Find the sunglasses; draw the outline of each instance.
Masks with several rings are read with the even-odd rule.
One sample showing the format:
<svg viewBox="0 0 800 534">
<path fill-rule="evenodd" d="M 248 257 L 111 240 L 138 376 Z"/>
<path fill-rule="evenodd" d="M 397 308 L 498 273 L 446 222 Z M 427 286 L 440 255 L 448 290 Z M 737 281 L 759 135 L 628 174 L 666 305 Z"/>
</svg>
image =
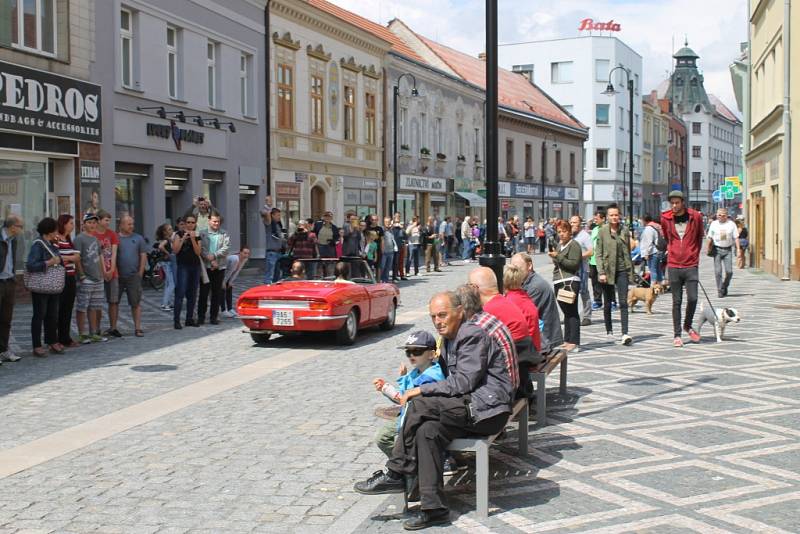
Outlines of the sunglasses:
<svg viewBox="0 0 800 534">
<path fill-rule="evenodd" d="M 406 356 L 409 357 L 418 357 L 423 355 L 428 349 L 423 348 L 420 348 L 416 349 L 406 349 Z"/>
</svg>

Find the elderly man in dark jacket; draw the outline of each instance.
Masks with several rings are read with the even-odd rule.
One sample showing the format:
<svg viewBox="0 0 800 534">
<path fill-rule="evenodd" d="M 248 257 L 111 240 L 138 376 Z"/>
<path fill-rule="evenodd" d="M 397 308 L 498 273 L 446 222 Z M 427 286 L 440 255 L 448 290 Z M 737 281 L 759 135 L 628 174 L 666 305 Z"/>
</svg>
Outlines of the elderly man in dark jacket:
<svg viewBox="0 0 800 534">
<path fill-rule="evenodd" d="M 523 288 L 534 302 L 544 323 L 544 328 L 542 332 L 542 353 L 549 353 L 561 346 L 564 341 L 552 283 L 534 271 L 532 256 L 524 252 L 513 255 L 511 263 L 529 273 L 523 284 Z"/>
<path fill-rule="evenodd" d="M 444 502 L 443 475 L 443 453 L 453 439 L 470 435 L 494 435 L 503 429 L 510 413 L 514 390 L 504 354 L 498 344 L 478 325 L 468 322 L 459 299 L 453 291 L 436 294 L 430 301 L 429 308 L 434 326 L 443 339 L 439 360 L 446 377 L 443 381 L 427 384 L 406 391 L 401 400 L 401 404 L 411 401 L 385 473 L 378 470 L 370 479 L 355 484 L 355 491 L 365 494 L 403 493 L 408 477 L 410 489 L 415 486 L 414 481 L 418 478 L 421 503 L 420 509 L 404 524 L 405 529 L 414 530 L 449 521 L 449 511 Z"/>
</svg>

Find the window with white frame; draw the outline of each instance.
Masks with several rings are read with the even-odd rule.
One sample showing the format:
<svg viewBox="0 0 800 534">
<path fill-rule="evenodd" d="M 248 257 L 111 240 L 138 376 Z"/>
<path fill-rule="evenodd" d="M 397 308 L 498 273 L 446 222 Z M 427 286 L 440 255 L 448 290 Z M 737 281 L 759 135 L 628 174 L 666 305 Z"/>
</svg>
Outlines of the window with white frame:
<svg viewBox="0 0 800 534">
<path fill-rule="evenodd" d="M 217 78 L 218 74 L 217 62 L 218 48 L 218 44 L 212 41 L 207 41 L 207 79 L 208 105 L 213 108 L 218 106 L 219 99 Z"/>
<path fill-rule="evenodd" d="M 178 30 L 174 27 L 168 25 L 166 33 L 167 63 L 168 73 L 167 72 L 168 90 L 169 96 L 175 99 L 179 98 L 180 93 L 179 88 L 178 32 Z"/>
<path fill-rule="evenodd" d="M 59 30 L 61 25 L 57 19 L 57 0 L 1 0 L 0 5 L 0 15 L 2 15 L 0 22 L 0 37 L 10 35 L 10 44 L 15 48 L 50 56 L 56 56 L 57 39 Z M 7 41 L 1 38 L 0 42 Z"/>
<path fill-rule="evenodd" d="M 596 104 L 596 117 L 595 119 L 596 125 L 609 125 L 609 114 L 610 104 Z"/>
<path fill-rule="evenodd" d="M 125 8 L 120 11 L 120 50 L 121 82 L 124 87 L 132 87 L 133 83 L 133 13 Z"/>
<path fill-rule="evenodd" d="M 240 111 L 243 116 L 252 116 L 251 105 L 252 98 L 251 91 L 251 75 L 252 55 L 243 53 L 240 56 L 240 68 L 239 72 L 240 92 Z"/>
<path fill-rule="evenodd" d="M 555 62 L 551 63 L 551 83 L 573 83 L 573 64 L 572 60 L 567 62 Z"/>
<path fill-rule="evenodd" d="M 609 78 L 610 66 L 610 60 L 604 59 L 595 59 L 595 80 L 598 82 L 607 82 Z"/>
<path fill-rule="evenodd" d="M 596 149 L 596 169 L 609 169 L 608 153 L 608 149 Z"/>
<path fill-rule="evenodd" d="M 409 146 L 408 133 L 408 108 L 400 108 L 399 127 L 399 132 L 400 144 L 403 146 Z"/>
</svg>

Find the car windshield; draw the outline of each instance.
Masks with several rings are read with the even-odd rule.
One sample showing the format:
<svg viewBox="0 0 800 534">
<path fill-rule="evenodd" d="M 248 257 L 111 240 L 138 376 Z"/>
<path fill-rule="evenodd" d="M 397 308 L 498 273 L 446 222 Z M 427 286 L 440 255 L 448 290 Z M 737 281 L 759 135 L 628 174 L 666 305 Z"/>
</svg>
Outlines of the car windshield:
<svg viewBox="0 0 800 534">
<path fill-rule="evenodd" d="M 361 258 L 342 257 L 338 259 L 334 258 L 314 259 L 288 259 L 280 265 L 282 282 L 303 281 L 311 281 L 364 284 L 375 284 L 374 276 L 367 262 Z"/>
</svg>

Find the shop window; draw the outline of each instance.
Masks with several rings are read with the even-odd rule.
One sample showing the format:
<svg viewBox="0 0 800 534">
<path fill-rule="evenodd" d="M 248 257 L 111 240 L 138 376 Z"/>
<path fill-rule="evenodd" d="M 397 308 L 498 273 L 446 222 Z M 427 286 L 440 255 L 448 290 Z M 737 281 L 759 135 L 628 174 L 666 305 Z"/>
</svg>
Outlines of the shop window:
<svg viewBox="0 0 800 534">
<path fill-rule="evenodd" d="M 293 66 L 286 64 L 277 64 L 278 117 L 278 128 L 293 129 Z"/>
<path fill-rule="evenodd" d="M 203 170 L 203 196 L 210 201 L 213 207 L 217 207 L 221 201 L 220 192 L 223 186 L 225 173 L 220 171 Z"/>
<path fill-rule="evenodd" d="M 115 167 L 115 198 L 116 228 L 121 217 L 126 214 L 134 217 L 134 231 L 143 235 L 143 201 L 142 190 L 143 182 L 149 175 L 149 167 L 135 164 L 117 163 Z"/>
<path fill-rule="evenodd" d="M 311 95 L 311 133 L 315 135 L 324 135 L 324 109 L 323 105 L 324 97 L 323 77 L 312 74 L 310 91 Z"/>
<path fill-rule="evenodd" d="M 23 219 L 24 228 L 18 255 L 16 259 L 15 268 L 18 272 L 23 270 L 29 249 L 33 241 L 38 238 L 36 231 L 36 225 L 41 218 L 47 214 L 47 208 L 46 201 L 48 196 L 47 163 L 26 161 L 0 160 L 0 212 L 4 221 L 11 214 L 19 215 Z"/>
<path fill-rule="evenodd" d="M 355 88 L 351 86 L 344 86 L 344 140 L 349 141 L 355 141 Z"/>
</svg>

